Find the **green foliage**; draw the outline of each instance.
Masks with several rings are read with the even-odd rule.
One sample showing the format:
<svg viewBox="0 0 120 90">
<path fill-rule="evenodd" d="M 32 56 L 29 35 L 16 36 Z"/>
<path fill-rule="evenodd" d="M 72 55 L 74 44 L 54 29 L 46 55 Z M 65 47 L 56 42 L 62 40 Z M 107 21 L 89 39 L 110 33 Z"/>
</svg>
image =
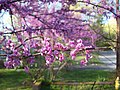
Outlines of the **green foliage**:
<svg viewBox="0 0 120 90">
<path fill-rule="evenodd" d="M 116 22 L 114 18 L 112 18 L 106 22 L 105 22 L 103 17 L 100 15 L 95 18 L 97 19 L 93 21 L 95 21 L 91 26 L 91 27 L 94 31 L 96 33 L 101 37 L 97 39 L 99 40 L 96 41 L 96 46 L 101 47 L 115 47 L 116 33 L 116 26 L 117 28 Z"/>
<path fill-rule="evenodd" d="M 116 45 L 116 41 L 115 43 L 116 40 L 117 32 L 116 28 L 117 29 L 116 19 L 115 18 L 111 18 L 104 26 L 104 32 L 107 34 L 105 34 L 108 39 L 105 40 L 108 42 L 105 42 L 111 46 L 111 47 L 115 47 Z"/>
<path fill-rule="evenodd" d="M 98 20 L 92 25 L 92 28 L 96 31 L 94 32 L 98 32 L 95 30 L 99 30 L 99 33 L 97 34 L 99 34 L 101 38 L 96 41 L 96 45 L 99 47 L 115 47 L 115 45 L 116 41 L 115 43 L 116 37 L 116 27 L 117 29 L 116 20 L 113 18 L 112 18 L 106 22 L 105 23 L 102 16 L 100 16 L 96 19 Z"/>
</svg>

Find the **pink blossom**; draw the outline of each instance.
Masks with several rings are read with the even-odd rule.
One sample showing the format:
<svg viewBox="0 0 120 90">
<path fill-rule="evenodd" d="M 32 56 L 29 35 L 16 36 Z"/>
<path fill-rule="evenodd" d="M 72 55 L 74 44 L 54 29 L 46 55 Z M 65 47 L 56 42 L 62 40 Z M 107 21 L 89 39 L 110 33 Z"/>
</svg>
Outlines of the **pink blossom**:
<svg viewBox="0 0 120 90">
<path fill-rule="evenodd" d="M 69 41 L 69 43 L 70 47 L 74 48 L 76 46 L 74 41 Z"/>
<path fill-rule="evenodd" d="M 61 63 L 64 59 L 64 56 L 63 53 L 59 55 L 59 59 Z"/>
<path fill-rule="evenodd" d="M 78 43 L 75 48 L 79 50 L 80 49 L 82 48 L 82 43 Z"/>
<path fill-rule="evenodd" d="M 50 55 L 47 55 L 45 56 L 46 64 L 49 65 L 52 63 L 53 63 L 54 59 L 54 56 Z"/>
<path fill-rule="evenodd" d="M 71 50 L 70 55 L 72 58 L 74 60 L 76 56 L 78 50 L 76 49 L 72 51 Z"/>
<path fill-rule="evenodd" d="M 21 4 L 21 0 L 1 0 L 0 2 L 1 6 L 0 9 L 6 12 L 6 9 L 11 9 L 9 13 L 9 10 L 8 10 L 9 16 L 13 15 L 14 16 L 19 17 L 19 19 L 14 19 L 12 23 L 17 25 L 11 25 L 12 28 L 10 29 L 6 26 L 10 26 L 8 25 L 5 26 L 5 24 L 3 21 L 1 25 L 4 29 L 6 29 L 10 32 L 3 32 L 5 33 L 0 32 L 1 38 L 5 37 L 2 35 L 7 35 L 12 34 L 10 35 L 18 39 L 14 40 L 10 39 L 9 38 L 5 40 L 5 46 L 3 47 L 6 47 L 5 51 L 11 52 L 6 54 L 10 54 L 8 59 L 5 65 L 10 68 L 18 66 L 20 61 L 21 57 L 26 60 L 23 60 L 23 63 L 32 64 L 35 62 L 34 57 L 30 57 L 33 55 L 39 55 L 39 52 L 44 58 L 45 56 L 46 65 L 50 65 L 57 59 L 61 62 L 65 59 L 64 55 L 65 51 L 70 50 L 70 55 L 74 60 L 78 53 L 82 53 L 81 50 L 85 50 L 88 44 L 93 44 L 97 40 L 99 39 L 96 38 L 101 37 L 95 33 L 101 32 L 97 30 L 96 31 L 92 30 L 90 26 L 95 23 L 98 19 L 91 20 L 93 19 L 86 19 L 88 16 L 93 18 L 97 16 L 93 16 L 95 15 L 103 14 L 107 16 L 106 14 L 111 12 L 117 16 L 120 16 L 116 14 L 118 13 L 113 12 L 114 11 L 114 7 L 111 3 L 106 0 L 101 0 L 98 2 L 94 3 L 93 4 L 94 0 L 83 0 L 79 3 L 85 3 L 83 4 L 87 5 L 91 4 L 95 8 L 93 9 L 92 7 L 88 9 L 86 6 L 80 6 L 82 7 L 78 10 L 70 10 L 67 6 L 74 4 L 72 3 L 77 4 L 78 0 L 28 0 L 24 0 L 24 3 Z M 85 65 L 91 56 L 89 51 L 86 51 L 86 56 L 85 60 L 82 60 L 80 64 Z M 60 4 L 59 11 L 53 3 L 53 2 L 58 3 L 59 1 L 59 5 L 56 6 L 59 6 Z M 25 71 L 29 72 L 29 68 L 26 64 L 25 69 Z M 82 14 L 77 14 L 77 15 L 73 12 L 84 13 Z M 97 7 L 97 4 L 100 5 L 100 7 Z M 48 7 L 50 6 L 53 8 L 52 9 Z M 48 5 L 48 1 L 49 3 L 50 5 Z M 68 45 L 65 44 L 68 43 Z M 102 7 L 104 8 L 99 8 Z M 2 18 L 3 14 L 1 17 Z"/>
<path fill-rule="evenodd" d="M 61 43 L 55 43 L 54 48 L 54 49 L 59 50 L 64 50 L 65 48 L 63 44 Z"/>
<path fill-rule="evenodd" d="M 82 43 L 82 41 L 83 40 L 79 39 L 78 38 L 77 43 Z"/>
<path fill-rule="evenodd" d="M 74 59 L 75 61 L 76 56 L 74 55 L 71 56 L 73 61 Z"/>
<path fill-rule="evenodd" d="M 81 60 L 80 63 L 81 66 L 84 66 L 88 63 L 84 60 Z"/>
<path fill-rule="evenodd" d="M 58 50 L 54 50 L 54 52 L 53 52 L 56 57 L 57 55 L 57 58 L 60 52 Z"/>
</svg>

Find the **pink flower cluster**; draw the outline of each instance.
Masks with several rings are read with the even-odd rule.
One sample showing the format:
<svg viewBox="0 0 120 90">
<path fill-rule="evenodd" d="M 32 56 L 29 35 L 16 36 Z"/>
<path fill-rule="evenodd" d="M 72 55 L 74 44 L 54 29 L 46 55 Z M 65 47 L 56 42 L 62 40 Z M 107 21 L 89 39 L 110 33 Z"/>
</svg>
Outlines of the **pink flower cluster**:
<svg viewBox="0 0 120 90">
<path fill-rule="evenodd" d="M 81 60 L 80 63 L 81 66 L 84 66 L 88 63 L 89 59 L 93 58 L 92 57 L 90 54 L 91 51 L 90 50 L 86 50 L 85 53 L 86 53 L 85 58 L 86 59 Z"/>
<path fill-rule="evenodd" d="M 83 44 L 81 39 L 76 40 L 78 41 L 70 41 L 69 43 L 69 47 L 74 49 L 70 52 L 71 59 L 72 58 L 74 60 L 76 58 L 77 54 L 84 50 L 85 50 L 85 55 L 85 59 L 80 61 L 80 65 L 82 66 L 87 64 L 89 59 L 93 57 L 90 55 L 90 50 L 86 50 L 88 48 L 92 48 L 92 46 L 84 46 L 84 44 Z"/>
<path fill-rule="evenodd" d="M 18 57 L 16 57 L 20 55 L 20 53 L 15 49 L 15 45 L 12 41 L 12 40 L 9 39 L 6 43 L 6 52 L 7 56 L 6 61 L 4 64 L 7 68 L 11 68 L 16 67 L 20 65 L 20 61 Z"/>
<path fill-rule="evenodd" d="M 6 43 L 6 52 L 7 56 L 6 61 L 4 64 L 6 67 L 7 68 L 14 68 L 21 65 L 22 63 L 21 64 L 22 58 L 26 57 L 26 63 L 31 64 L 32 64 L 36 61 L 35 60 L 33 56 L 32 57 L 30 55 L 31 55 L 29 47 L 27 44 L 27 43 L 22 46 L 23 47 L 17 48 L 16 47 L 16 46 L 14 42 L 11 42 L 13 41 L 9 39 Z M 29 58 L 28 56 L 29 56 L 30 56 Z"/>
<path fill-rule="evenodd" d="M 70 41 L 69 44 L 70 48 L 74 48 L 73 49 L 70 53 L 70 55 L 74 61 L 75 57 L 76 58 L 77 53 L 79 53 L 81 49 L 82 51 L 84 48 L 84 46 L 81 39 L 79 39 L 75 42 L 76 41 Z"/>
<path fill-rule="evenodd" d="M 52 45 L 49 38 L 45 38 L 43 42 L 42 41 L 43 45 L 43 48 L 42 46 L 40 53 L 41 51 L 41 55 L 45 57 L 46 63 L 46 65 L 50 66 L 48 65 L 52 64 L 57 58 L 61 63 L 64 59 L 64 54 L 61 52 L 64 51 L 66 49 L 64 45 L 60 43 L 55 43 L 55 44 L 53 47 Z"/>
<path fill-rule="evenodd" d="M 81 1 L 73 0 L 22 0 L 25 2 L 24 3 L 19 0 L 1 0 L 0 2 L 1 6 L 0 7 L 2 11 L 1 13 L 5 11 L 9 13 L 8 17 L 9 16 L 13 16 L 17 17 L 13 21 L 11 17 L 11 22 L 16 25 L 10 25 L 12 28 L 7 27 L 8 25 L 5 26 L 5 24 L 3 21 L 1 26 L 5 29 L 9 31 L 10 32 L 0 32 L 0 35 L 3 37 L 8 34 L 8 35 L 15 36 L 16 42 L 13 42 L 11 36 L 11 40 L 9 39 L 4 39 L 0 41 L 1 45 L 5 40 L 5 49 L 7 56 L 7 61 L 5 62 L 5 66 L 9 68 L 15 67 L 20 65 L 20 61 L 22 61 L 26 64 L 29 64 L 25 65 L 25 69 L 28 73 L 29 67 L 29 65 L 35 63 L 35 59 L 34 54 L 39 55 L 41 55 L 45 57 L 46 65 L 50 65 L 56 61 L 57 59 L 61 62 L 65 59 L 64 55 L 65 51 L 69 50 L 70 52 L 70 56 L 72 57 L 73 61 L 79 53 L 83 53 L 86 56 L 84 60 L 81 60 L 81 65 L 86 65 L 88 61 L 91 57 L 89 50 L 86 50 L 86 48 L 90 48 L 85 46 L 89 45 L 93 45 L 100 36 L 101 35 L 96 35 L 101 32 L 97 28 L 95 22 L 97 22 L 97 18 L 96 17 L 93 21 L 91 18 L 95 18 L 98 14 L 99 16 L 103 15 L 106 17 L 111 16 L 110 11 L 115 17 L 120 16 L 119 14 L 115 13 L 116 8 L 115 10 L 116 5 L 114 1 L 115 0 L 106 1 L 108 0 L 97 0 L 99 1 L 91 0 L 79 0 Z M 74 5 L 78 2 L 81 4 L 81 3 L 85 3 L 84 4 L 79 10 L 70 9 L 69 7 L 72 3 L 74 7 Z M 92 30 L 91 26 L 94 26 L 95 23 L 96 31 Z M 84 17 L 88 17 L 89 15 L 90 19 L 86 18 Z M 76 12 L 81 13 L 79 14 L 75 14 Z M 90 5 L 90 7 L 88 10 L 88 5 Z M 2 18 L 3 14 L 1 17 Z"/>
</svg>

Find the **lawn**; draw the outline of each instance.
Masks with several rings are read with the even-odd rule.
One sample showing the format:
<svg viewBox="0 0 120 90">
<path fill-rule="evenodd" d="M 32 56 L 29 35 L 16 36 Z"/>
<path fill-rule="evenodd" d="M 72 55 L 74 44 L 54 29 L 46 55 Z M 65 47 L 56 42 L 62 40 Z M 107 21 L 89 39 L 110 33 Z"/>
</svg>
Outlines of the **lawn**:
<svg viewBox="0 0 120 90">
<path fill-rule="evenodd" d="M 71 71 L 69 70 L 65 71 L 67 70 L 63 70 L 60 72 L 59 73 L 57 77 L 57 80 L 68 81 L 75 81 L 79 82 L 92 81 L 112 81 L 116 78 L 114 78 L 114 75 L 115 77 L 114 72 L 111 72 L 99 70 L 75 70 Z M 1 69 L 0 72 L 0 90 L 32 90 L 32 87 L 27 85 L 25 87 L 22 83 L 26 80 L 29 80 L 30 78 L 25 72 L 21 70 L 19 71 L 13 70 Z M 53 90 L 60 90 L 59 88 L 57 89 L 55 86 L 55 89 L 53 85 L 52 88 Z M 67 88 L 67 86 L 62 87 L 65 88 L 62 90 L 67 90 L 65 89 L 69 90 Z M 83 86 L 78 86 L 81 87 L 86 88 L 86 86 L 82 85 Z M 102 87 L 103 88 L 103 86 L 95 86 L 98 88 L 98 87 Z M 75 87 L 71 88 L 71 90 L 76 90 L 73 88 Z M 90 90 L 88 89 L 83 89 L 86 90 Z M 111 90 L 109 89 L 104 89 L 107 90 Z M 103 90 L 101 89 L 97 89 L 99 90 Z M 87 85 L 90 87 L 92 86 Z M 105 85 L 104 87 L 106 87 Z M 114 87 L 113 85 L 112 87 Z M 82 88 L 81 90 L 83 90 Z"/>
<path fill-rule="evenodd" d="M 94 81 L 99 82 L 105 82 L 103 81 L 108 82 L 114 82 L 115 76 L 115 72 L 112 72 L 100 70 L 71 70 L 73 71 L 69 70 L 71 71 L 67 70 L 67 71 L 64 70 L 60 72 L 58 78 L 64 82 L 96 82 Z M 93 85 L 81 85 L 75 86 L 77 85 L 70 85 L 72 86 L 66 85 L 62 86 L 62 89 L 61 86 L 57 85 L 59 86 L 54 86 L 53 85 L 52 90 L 62 90 L 60 89 L 67 90 L 114 90 L 114 85 L 96 85 L 95 84 L 94 89 L 91 89 Z"/>
<path fill-rule="evenodd" d="M 28 80 L 29 78 L 29 76 L 23 71 L 22 70 L 18 71 L 17 71 L 13 69 L 7 70 L 9 69 L 0 69 L 0 90 L 31 90 L 31 87 L 27 86 L 24 86 L 22 83 L 25 81 L 23 80 Z"/>
<path fill-rule="evenodd" d="M 84 82 L 97 81 L 112 81 L 113 80 L 115 75 L 114 76 L 114 72 L 99 70 L 82 70 L 76 69 L 78 70 L 64 70 L 60 71 L 59 75 L 58 76 L 59 79 L 62 80 L 67 80 L 71 81 L 71 80 L 80 82 Z"/>
</svg>

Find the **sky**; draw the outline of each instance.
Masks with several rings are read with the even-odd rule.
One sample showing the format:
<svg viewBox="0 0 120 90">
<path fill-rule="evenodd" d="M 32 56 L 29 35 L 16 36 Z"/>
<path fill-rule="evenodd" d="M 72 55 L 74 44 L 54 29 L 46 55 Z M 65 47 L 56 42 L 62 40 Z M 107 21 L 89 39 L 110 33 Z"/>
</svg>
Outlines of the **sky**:
<svg viewBox="0 0 120 90">
<path fill-rule="evenodd" d="M 4 11 L 3 9 L 0 14 L 0 31 L 3 31 L 3 26 L 2 28 L 3 25 L 9 27 L 7 28 L 12 28 L 10 24 L 11 23 L 10 18 L 10 17 L 9 13 Z"/>
</svg>

